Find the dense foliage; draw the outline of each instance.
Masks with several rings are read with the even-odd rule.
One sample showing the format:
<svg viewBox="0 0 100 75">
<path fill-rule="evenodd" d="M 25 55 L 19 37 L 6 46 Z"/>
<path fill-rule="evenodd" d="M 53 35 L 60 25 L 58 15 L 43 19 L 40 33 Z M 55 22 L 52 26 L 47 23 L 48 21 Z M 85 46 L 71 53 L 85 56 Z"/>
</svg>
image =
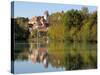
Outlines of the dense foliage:
<svg viewBox="0 0 100 75">
<path fill-rule="evenodd" d="M 57 41 L 66 41 L 64 40 L 71 41 L 80 41 L 78 42 L 85 41 L 96 42 L 97 40 L 97 11 L 91 12 L 90 13 L 87 7 L 82 7 L 82 9 L 81 10 L 73 9 L 66 11 L 57 12 L 53 13 L 50 15 L 49 16 L 49 24 L 50 22 L 49 26 L 48 35 L 50 38 L 51 39 Z M 30 36 L 29 36 L 28 25 L 28 23 L 29 19 L 27 18 L 22 17 L 18 17 L 14 19 L 15 31 L 15 38 L 19 40 L 20 39 L 29 39 L 27 38 L 31 36 L 32 36 L 32 37 L 37 35 L 37 32 L 35 31 L 34 30 Z"/>
<path fill-rule="evenodd" d="M 19 17 L 17 18 L 12 18 L 11 21 L 12 26 L 14 30 L 13 29 L 14 33 L 15 40 L 27 40 L 29 34 L 28 27 L 28 18 Z"/>
<path fill-rule="evenodd" d="M 48 34 L 49 35 L 51 39 L 55 40 L 59 40 L 63 41 L 63 40 L 78 41 L 87 41 L 96 42 L 97 40 L 97 11 L 91 12 L 89 14 L 89 12 L 88 8 L 84 7 L 80 10 L 74 10 L 76 9 L 69 10 L 65 12 L 60 12 L 54 13 L 49 16 L 50 21 L 50 25 L 49 29 Z"/>
</svg>

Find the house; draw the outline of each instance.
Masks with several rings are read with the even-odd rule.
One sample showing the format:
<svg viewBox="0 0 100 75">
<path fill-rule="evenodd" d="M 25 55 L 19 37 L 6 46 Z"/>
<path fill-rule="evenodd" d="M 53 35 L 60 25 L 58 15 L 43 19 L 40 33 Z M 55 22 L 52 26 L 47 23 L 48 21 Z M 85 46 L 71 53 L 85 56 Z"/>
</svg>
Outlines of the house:
<svg viewBox="0 0 100 75">
<path fill-rule="evenodd" d="M 47 31 L 48 30 L 49 22 L 48 16 L 49 17 L 48 11 L 45 11 L 43 16 L 34 16 L 30 19 L 28 23 L 30 32 L 35 29 L 38 29 L 40 31 Z"/>
</svg>

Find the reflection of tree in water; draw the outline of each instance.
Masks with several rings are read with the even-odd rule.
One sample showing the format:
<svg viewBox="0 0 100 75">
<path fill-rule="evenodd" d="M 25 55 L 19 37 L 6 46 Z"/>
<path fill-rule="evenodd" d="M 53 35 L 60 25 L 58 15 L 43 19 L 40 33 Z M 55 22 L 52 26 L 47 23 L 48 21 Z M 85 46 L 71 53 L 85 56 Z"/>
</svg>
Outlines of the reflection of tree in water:
<svg viewBox="0 0 100 75">
<path fill-rule="evenodd" d="M 75 44 L 70 43 L 72 44 L 71 45 L 67 44 L 67 46 L 64 42 L 63 43 L 59 43 L 53 44 L 52 42 L 50 46 L 49 44 L 49 62 L 53 67 L 60 68 L 65 68 L 65 70 L 74 70 L 83 69 L 87 69 L 96 68 L 97 66 L 96 67 L 97 63 L 97 60 L 96 57 L 97 59 L 96 54 L 97 56 L 96 51 L 96 46 L 95 48 L 91 48 L 90 47 L 89 45 L 85 44 L 87 45 L 84 45 L 80 43 L 78 44 L 79 43 Z M 93 45 L 91 46 L 91 47 L 93 46 Z"/>
<path fill-rule="evenodd" d="M 74 56 L 73 57 L 70 53 L 65 57 L 66 61 L 65 63 L 66 67 L 66 70 L 70 70 L 81 69 L 79 68 L 83 65 L 83 61 L 80 54 L 78 54 Z"/>
<path fill-rule="evenodd" d="M 96 68 L 95 65 L 96 67 L 96 63 L 93 63 L 93 60 L 90 60 L 90 63 L 85 63 L 81 55 L 79 54 L 73 57 L 73 55 L 72 57 L 70 53 L 68 56 L 68 59 L 66 58 L 68 61 L 66 65 L 67 65 L 66 70 L 72 70 L 83 69 Z M 89 59 L 88 58 L 88 60 L 89 60 Z"/>
<path fill-rule="evenodd" d="M 31 63 L 42 63 L 46 69 L 48 66 L 48 53 L 47 44 L 45 43 L 28 43 L 30 44 L 26 43 L 17 43 L 15 47 L 14 58 L 14 60 L 22 60 L 20 61 L 25 60 L 27 61 L 29 57 L 29 59 L 33 62 Z M 38 46 L 37 47 L 37 45 L 38 45 Z"/>
<path fill-rule="evenodd" d="M 93 52 L 94 53 L 90 53 L 89 58 L 90 59 L 92 63 L 89 65 L 91 65 L 95 68 L 97 68 L 97 53 Z"/>
<path fill-rule="evenodd" d="M 14 60 L 28 60 L 28 51 L 29 45 L 26 41 L 26 43 L 16 43 L 15 45 L 14 56 Z"/>
<path fill-rule="evenodd" d="M 59 68 L 63 68 L 64 66 L 64 54 L 65 56 L 64 47 L 64 43 L 58 42 L 51 42 L 49 45 L 48 50 L 49 48 L 49 63 L 54 67 Z"/>
<path fill-rule="evenodd" d="M 88 51 L 86 53 L 83 51 L 82 52 L 74 51 L 74 54 L 70 52 L 68 54 L 67 53 L 65 59 L 67 60 L 65 61 L 65 68 L 66 68 L 66 70 L 91 69 L 91 68 L 96 68 L 97 66 L 96 65 L 97 65 L 96 56 L 95 55 L 93 56 L 93 54 L 95 54 L 95 53 L 89 53 L 87 54 Z M 94 51 L 93 52 L 94 52 Z M 87 54 L 87 55 L 86 54 Z"/>
<path fill-rule="evenodd" d="M 54 42 L 49 42 L 49 44 L 42 42 L 44 43 L 40 42 L 38 43 L 32 43 L 20 45 L 16 45 L 15 58 L 15 60 L 28 60 L 28 57 L 34 64 L 37 63 L 41 63 L 45 66 L 44 67 L 48 68 L 48 64 L 49 64 L 53 67 L 60 68 L 64 68 L 66 70 L 72 70 L 83 69 L 87 69 L 96 68 L 97 66 L 97 61 L 96 57 L 97 58 L 96 50 L 95 46 L 94 48 L 90 48 L 90 47 L 94 46 L 93 45 L 88 47 L 85 47 L 89 45 L 81 45 L 80 43 L 80 47 L 77 43 L 76 45 L 71 43 L 71 45 L 67 44 L 66 45 L 63 41 L 62 43 L 60 42 L 54 43 L 56 42 L 52 43 Z"/>
</svg>

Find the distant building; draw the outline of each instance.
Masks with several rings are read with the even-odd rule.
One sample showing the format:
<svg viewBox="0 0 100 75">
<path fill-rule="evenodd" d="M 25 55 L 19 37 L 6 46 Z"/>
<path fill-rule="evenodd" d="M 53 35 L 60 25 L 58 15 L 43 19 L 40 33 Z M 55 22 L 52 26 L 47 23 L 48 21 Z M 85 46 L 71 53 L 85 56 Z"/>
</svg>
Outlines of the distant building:
<svg viewBox="0 0 100 75">
<path fill-rule="evenodd" d="M 28 24 L 29 26 L 29 30 L 34 29 L 47 29 L 49 25 L 49 18 L 48 20 L 49 15 L 48 11 L 45 11 L 43 16 L 34 16 L 29 20 Z"/>
<path fill-rule="evenodd" d="M 48 11 L 45 11 L 44 14 L 44 18 L 47 22 L 48 24 L 49 22 L 49 17 L 48 19 L 49 15 Z"/>
</svg>

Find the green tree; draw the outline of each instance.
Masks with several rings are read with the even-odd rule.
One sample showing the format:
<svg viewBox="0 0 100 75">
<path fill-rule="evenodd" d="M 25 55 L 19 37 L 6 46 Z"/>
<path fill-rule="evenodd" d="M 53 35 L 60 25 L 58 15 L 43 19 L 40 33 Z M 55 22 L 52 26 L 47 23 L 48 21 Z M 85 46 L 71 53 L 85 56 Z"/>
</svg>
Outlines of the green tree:
<svg viewBox="0 0 100 75">
<path fill-rule="evenodd" d="M 64 22 L 65 26 L 69 27 L 70 29 L 73 25 L 75 27 L 79 27 L 80 26 L 82 21 L 82 17 L 79 11 L 77 10 L 72 9 L 72 10 L 67 11 L 64 16 Z"/>
<path fill-rule="evenodd" d="M 80 11 L 81 14 L 84 20 L 88 18 L 89 16 L 89 11 L 87 7 L 82 7 Z"/>
</svg>

